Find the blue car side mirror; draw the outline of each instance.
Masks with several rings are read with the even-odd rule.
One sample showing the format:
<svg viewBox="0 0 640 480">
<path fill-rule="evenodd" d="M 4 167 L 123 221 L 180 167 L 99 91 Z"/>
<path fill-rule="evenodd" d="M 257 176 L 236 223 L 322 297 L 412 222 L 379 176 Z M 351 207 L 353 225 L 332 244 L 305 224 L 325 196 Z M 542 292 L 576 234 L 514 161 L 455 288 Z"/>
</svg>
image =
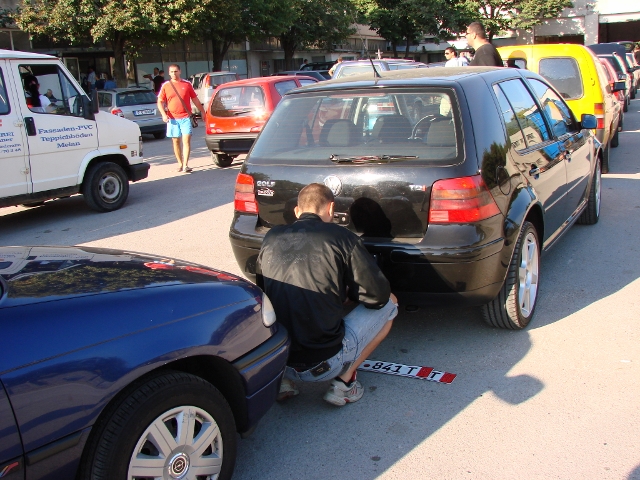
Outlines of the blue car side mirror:
<svg viewBox="0 0 640 480">
<path fill-rule="evenodd" d="M 597 120 L 595 115 L 587 114 L 582 114 L 581 119 L 581 128 L 584 129 L 596 129 L 597 127 Z"/>
</svg>

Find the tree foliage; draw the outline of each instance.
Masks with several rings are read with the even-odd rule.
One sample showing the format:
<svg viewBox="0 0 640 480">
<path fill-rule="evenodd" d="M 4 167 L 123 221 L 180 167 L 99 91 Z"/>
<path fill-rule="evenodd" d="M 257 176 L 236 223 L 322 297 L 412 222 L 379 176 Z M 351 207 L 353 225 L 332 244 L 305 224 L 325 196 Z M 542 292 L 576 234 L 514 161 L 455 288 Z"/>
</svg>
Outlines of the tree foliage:
<svg viewBox="0 0 640 480">
<path fill-rule="evenodd" d="M 243 42 L 247 40 L 260 40 L 270 36 L 279 36 L 290 24 L 294 18 L 290 5 L 290 0 L 228 0 L 224 2 L 211 3 L 208 9 L 196 17 L 190 26 L 190 36 L 197 40 L 207 39 L 211 40 L 213 48 L 213 55 L 214 71 L 221 70 L 223 59 L 232 44 Z"/>
<path fill-rule="evenodd" d="M 297 70 L 297 65 L 292 64 L 294 52 L 307 48 L 316 47 L 329 51 L 333 50 L 333 44 L 341 42 L 357 30 L 353 27 L 356 21 L 354 4 L 352 0 L 288 0 L 292 18 L 286 29 L 278 36 L 285 55 L 285 67 Z"/>
<path fill-rule="evenodd" d="M 571 0 L 465 0 L 465 5 L 469 10 L 480 13 L 475 19 L 481 21 L 487 31 L 490 40 L 500 32 L 512 29 L 521 29 L 528 30 L 539 24 L 545 19 L 558 17 L 564 8 L 570 8 L 574 6 Z"/>
<path fill-rule="evenodd" d="M 397 47 L 401 42 L 406 44 L 405 56 L 409 56 L 409 47 L 424 35 L 433 35 L 439 38 L 449 37 L 462 30 L 473 19 L 473 14 L 466 5 L 456 0 L 358 0 L 358 6 L 368 24 L 381 36 L 391 43 L 394 54 L 397 58 Z"/>
<path fill-rule="evenodd" d="M 55 40 L 65 40 L 74 43 L 85 41 L 97 43 L 104 41 L 110 42 L 114 51 L 116 76 L 119 85 L 124 86 L 126 82 L 123 60 L 124 53 L 134 57 L 143 45 L 153 44 L 160 45 L 186 33 L 191 22 L 205 11 L 212 0 L 122 0 L 117 2 L 109 0 L 25 0 L 21 11 L 15 20 L 20 28 L 32 34 L 45 35 Z"/>
</svg>

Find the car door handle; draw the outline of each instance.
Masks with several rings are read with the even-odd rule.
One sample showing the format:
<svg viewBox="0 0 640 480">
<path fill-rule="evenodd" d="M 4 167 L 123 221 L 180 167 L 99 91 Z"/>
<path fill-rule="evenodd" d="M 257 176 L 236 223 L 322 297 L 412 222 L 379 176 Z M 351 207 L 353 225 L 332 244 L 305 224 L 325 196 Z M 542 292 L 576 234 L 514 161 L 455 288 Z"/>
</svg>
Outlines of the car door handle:
<svg viewBox="0 0 640 480">
<path fill-rule="evenodd" d="M 27 135 L 30 136 L 36 136 L 37 133 L 36 130 L 34 119 L 33 117 L 24 117 L 25 126 L 26 126 Z"/>
</svg>

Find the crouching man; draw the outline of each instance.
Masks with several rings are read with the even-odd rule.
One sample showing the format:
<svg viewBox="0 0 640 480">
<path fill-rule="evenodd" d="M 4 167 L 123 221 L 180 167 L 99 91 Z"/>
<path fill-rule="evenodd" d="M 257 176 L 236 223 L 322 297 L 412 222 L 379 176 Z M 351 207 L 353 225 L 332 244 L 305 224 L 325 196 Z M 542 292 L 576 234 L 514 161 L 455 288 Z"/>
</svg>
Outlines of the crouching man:
<svg viewBox="0 0 640 480">
<path fill-rule="evenodd" d="M 294 224 L 274 227 L 266 234 L 257 262 L 257 283 L 266 293 L 273 304 L 278 321 L 288 329 L 292 342 L 288 364 L 278 398 L 282 400 L 300 393 L 294 381 L 319 382 L 332 380 L 324 398 L 327 402 L 340 406 L 360 400 L 364 392 L 362 385 L 356 380 L 356 369 L 368 357 L 387 335 L 397 314 L 397 299 L 390 292 L 389 283 L 358 236 L 343 227 L 333 223 L 334 197 L 330 189 L 321 184 L 313 183 L 300 190 L 295 214 L 298 219 Z M 345 316 L 345 305 L 351 300 L 360 303 Z"/>
</svg>

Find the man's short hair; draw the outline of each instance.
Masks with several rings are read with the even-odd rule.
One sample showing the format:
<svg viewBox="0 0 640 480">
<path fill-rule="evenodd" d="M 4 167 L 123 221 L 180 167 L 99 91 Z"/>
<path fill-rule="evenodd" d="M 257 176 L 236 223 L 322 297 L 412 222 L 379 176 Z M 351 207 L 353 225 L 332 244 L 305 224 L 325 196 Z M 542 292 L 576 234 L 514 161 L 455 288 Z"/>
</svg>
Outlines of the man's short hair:
<svg viewBox="0 0 640 480">
<path fill-rule="evenodd" d="M 298 198 L 298 208 L 303 212 L 308 212 L 319 213 L 328 205 L 334 201 L 334 196 L 331 190 L 326 185 L 318 183 L 312 183 L 303 188 L 299 193 Z"/>
<path fill-rule="evenodd" d="M 456 58 L 458 55 L 458 53 L 455 47 L 450 46 L 445 49 L 445 53 L 447 51 L 451 52 Z"/>
<path fill-rule="evenodd" d="M 485 29 L 483 25 L 479 22 L 472 22 L 467 28 L 468 31 L 475 34 L 480 38 L 482 39 L 486 39 L 487 38 Z"/>
<path fill-rule="evenodd" d="M 163 70 L 159 70 L 159 74 L 163 74 L 166 72 Z"/>
<path fill-rule="evenodd" d="M 180 72 L 181 70 L 181 69 L 179 65 L 177 64 L 171 64 L 170 66 L 169 64 L 169 69 L 171 69 L 173 67 L 177 68 Z"/>
</svg>

